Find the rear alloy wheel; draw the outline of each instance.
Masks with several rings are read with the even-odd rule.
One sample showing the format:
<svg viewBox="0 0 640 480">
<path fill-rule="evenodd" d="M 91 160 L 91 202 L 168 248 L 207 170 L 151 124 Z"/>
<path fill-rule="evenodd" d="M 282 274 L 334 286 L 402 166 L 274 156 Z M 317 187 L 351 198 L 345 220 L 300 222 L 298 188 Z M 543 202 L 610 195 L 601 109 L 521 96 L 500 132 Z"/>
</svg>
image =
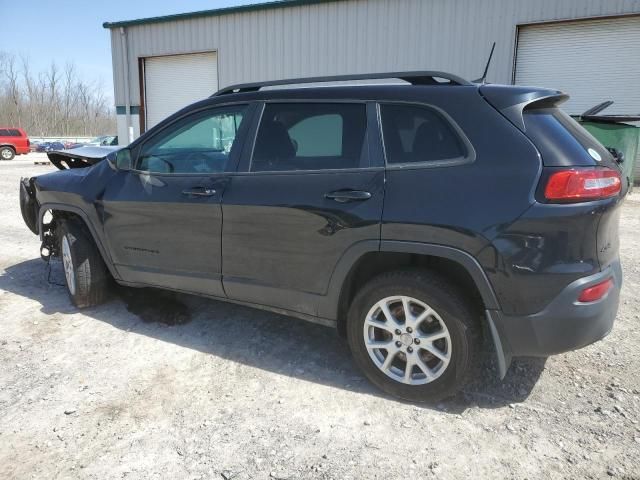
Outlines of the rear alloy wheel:
<svg viewBox="0 0 640 480">
<path fill-rule="evenodd" d="M 10 147 L 4 146 L 6 147 L 0 147 L 0 159 L 5 160 L 12 160 L 15 156 L 15 151 Z"/>
<path fill-rule="evenodd" d="M 370 357 L 376 366 L 385 374 L 394 380 L 409 385 L 419 385 L 431 382 L 441 376 L 449 364 L 452 350 L 451 338 L 445 323 L 436 311 L 420 300 L 404 296 L 392 296 L 379 301 L 371 308 L 365 319 L 363 333 L 365 344 Z"/>
<path fill-rule="evenodd" d="M 387 393 L 407 400 L 421 402 L 433 402 L 454 394 L 465 384 L 475 367 L 480 365 L 481 334 L 478 313 L 458 289 L 444 278 L 429 271 L 405 270 L 380 275 L 369 282 L 358 292 L 351 305 L 348 316 L 347 332 L 349 344 L 357 364 L 372 382 Z"/>
</svg>

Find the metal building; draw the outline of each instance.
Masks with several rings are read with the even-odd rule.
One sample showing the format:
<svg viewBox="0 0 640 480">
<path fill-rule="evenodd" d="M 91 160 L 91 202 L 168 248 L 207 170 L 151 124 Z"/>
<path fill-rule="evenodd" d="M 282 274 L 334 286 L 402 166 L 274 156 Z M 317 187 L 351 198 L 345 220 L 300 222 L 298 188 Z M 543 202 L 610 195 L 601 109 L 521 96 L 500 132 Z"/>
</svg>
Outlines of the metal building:
<svg viewBox="0 0 640 480">
<path fill-rule="evenodd" d="M 481 75 L 492 42 L 498 42 L 488 78 L 492 83 L 516 83 L 560 88 L 573 96 L 564 108 L 571 114 L 577 114 L 606 99 L 616 102 L 605 112 L 609 114 L 640 114 L 640 0 L 285 0 L 276 2 L 143 19 L 106 23 L 104 27 L 110 29 L 119 137 L 135 137 L 181 107 L 210 95 L 220 88 L 237 83 L 283 78 L 406 70 L 444 70 L 472 80 Z"/>
</svg>

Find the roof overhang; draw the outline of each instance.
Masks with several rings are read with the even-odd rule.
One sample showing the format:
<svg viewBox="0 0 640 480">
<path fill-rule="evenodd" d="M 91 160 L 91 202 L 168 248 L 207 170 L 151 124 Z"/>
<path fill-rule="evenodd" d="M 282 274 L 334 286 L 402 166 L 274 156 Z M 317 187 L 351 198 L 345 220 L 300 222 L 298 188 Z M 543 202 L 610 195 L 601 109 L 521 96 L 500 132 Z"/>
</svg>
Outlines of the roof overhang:
<svg viewBox="0 0 640 480">
<path fill-rule="evenodd" d="M 290 7 L 327 3 L 331 3 L 346 0 L 277 0 L 268 2 L 222 8 L 177 14 L 121 21 L 109 22 L 104 22 L 102 27 L 109 29 L 139 25 L 185 20 L 204 17 L 212 17 L 240 13 L 245 13 L 254 11 L 269 10 Z"/>
</svg>

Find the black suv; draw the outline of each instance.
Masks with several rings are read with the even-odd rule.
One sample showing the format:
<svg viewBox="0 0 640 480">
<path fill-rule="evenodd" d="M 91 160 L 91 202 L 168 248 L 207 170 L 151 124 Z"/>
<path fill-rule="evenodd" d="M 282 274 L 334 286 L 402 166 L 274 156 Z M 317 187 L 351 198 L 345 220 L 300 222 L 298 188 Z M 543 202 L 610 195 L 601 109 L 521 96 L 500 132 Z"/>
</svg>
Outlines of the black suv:
<svg viewBox="0 0 640 480">
<path fill-rule="evenodd" d="M 611 153 L 557 107 L 568 96 L 554 90 L 472 83 L 443 72 L 412 72 L 291 80 L 229 87 L 172 115 L 126 147 L 104 157 L 104 149 L 79 149 L 49 154 L 61 171 L 21 180 L 21 207 L 26 224 L 43 239 L 42 256 L 61 256 L 71 300 L 80 308 L 104 301 L 110 280 L 129 287 L 149 286 L 202 295 L 283 313 L 337 328 L 347 338 L 357 364 L 374 384 L 394 395 L 415 401 L 434 400 L 458 391 L 481 360 L 483 338 L 494 346 L 500 376 L 504 376 L 513 356 L 546 356 L 586 346 L 609 333 L 616 315 L 622 279 L 618 234 L 620 206 L 628 188 Z M 312 86 L 297 89 L 293 84 L 368 80 L 393 77 L 406 83 Z"/>
</svg>

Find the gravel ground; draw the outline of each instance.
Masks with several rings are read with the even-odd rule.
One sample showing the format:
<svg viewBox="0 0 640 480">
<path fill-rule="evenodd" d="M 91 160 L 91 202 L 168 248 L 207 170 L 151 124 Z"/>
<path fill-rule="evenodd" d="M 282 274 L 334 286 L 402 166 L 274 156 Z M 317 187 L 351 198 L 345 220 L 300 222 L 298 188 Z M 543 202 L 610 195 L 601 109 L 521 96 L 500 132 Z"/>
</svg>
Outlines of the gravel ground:
<svg viewBox="0 0 640 480">
<path fill-rule="evenodd" d="M 53 167 L 34 165 L 34 155 L 0 163 L 0 446 L 0 478 L 165 478 L 274 479 L 451 478 L 640 478 L 640 329 L 640 195 L 628 197 L 621 216 L 622 256 L 625 277 L 620 310 L 613 332 L 604 340 L 582 350 L 542 360 L 516 361 L 502 384 L 487 371 L 461 395 L 433 407 L 402 403 L 379 393 L 354 368 L 346 346 L 331 329 L 272 314 L 200 298 L 148 290 L 119 290 L 108 304 L 80 311 L 68 301 L 59 265 L 54 265 L 48 282 L 45 265 L 38 257 L 39 241 L 22 223 L 18 202 L 18 177 L 45 172 Z"/>
</svg>

